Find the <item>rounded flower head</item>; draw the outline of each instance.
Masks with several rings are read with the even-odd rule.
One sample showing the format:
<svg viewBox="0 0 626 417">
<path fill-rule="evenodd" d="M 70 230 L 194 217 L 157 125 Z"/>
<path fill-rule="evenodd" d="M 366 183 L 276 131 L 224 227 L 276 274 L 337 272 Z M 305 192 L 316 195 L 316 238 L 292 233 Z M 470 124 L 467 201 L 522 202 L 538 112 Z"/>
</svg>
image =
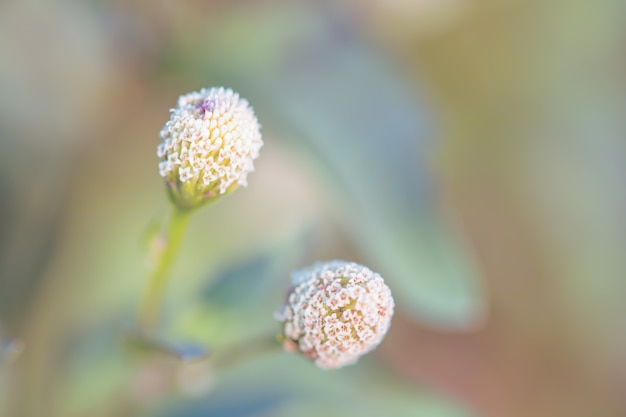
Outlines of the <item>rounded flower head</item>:
<svg viewBox="0 0 626 417">
<path fill-rule="evenodd" d="M 253 110 L 247 101 L 231 90 L 222 87 L 199 90 L 179 97 L 177 107 L 172 109 L 170 119 L 161 130 L 160 135 L 162 142 L 157 149 L 157 156 L 163 160 L 159 163 L 160 175 L 165 178 L 171 196 L 175 203 L 184 208 L 193 208 L 234 190 L 240 185 L 246 186 L 247 175 L 254 169 L 253 162 L 258 156 L 262 143 L 259 124 Z"/>
<path fill-rule="evenodd" d="M 292 276 L 293 287 L 289 292 L 287 301 L 276 314 L 276 319 L 282 323 L 282 338 L 285 349 L 291 351 L 298 350 L 311 359 L 321 368 L 332 369 L 355 363 L 360 356 L 372 350 L 381 342 L 389 327 L 394 309 L 394 303 L 390 290 L 380 275 L 359 264 L 342 261 L 332 261 L 324 263 L 317 263 L 311 267 L 297 271 Z"/>
</svg>

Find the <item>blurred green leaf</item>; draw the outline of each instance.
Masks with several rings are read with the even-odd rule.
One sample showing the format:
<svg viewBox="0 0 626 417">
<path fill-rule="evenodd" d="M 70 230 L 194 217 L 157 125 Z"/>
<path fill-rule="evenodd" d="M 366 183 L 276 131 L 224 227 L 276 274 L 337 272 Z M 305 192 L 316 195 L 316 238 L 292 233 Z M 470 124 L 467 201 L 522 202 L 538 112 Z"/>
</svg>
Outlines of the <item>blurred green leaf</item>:
<svg viewBox="0 0 626 417">
<path fill-rule="evenodd" d="M 256 300 L 266 301 L 270 294 L 285 293 L 287 288 L 282 285 L 293 269 L 298 268 L 312 244 L 313 232 L 306 229 L 294 237 L 290 237 L 288 241 L 269 247 L 232 262 L 221 268 L 213 279 L 209 279 L 210 284 L 204 292 L 204 299 L 212 305 L 224 310 L 234 310 L 254 305 Z"/>
<path fill-rule="evenodd" d="M 427 124 L 425 109 L 406 92 L 407 88 L 391 68 L 384 66 L 374 52 L 352 40 L 336 41 L 330 35 L 318 38 L 312 47 L 320 56 L 303 60 L 298 68 L 282 78 L 284 86 L 277 95 L 283 112 L 305 136 L 320 157 L 321 171 L 327 173 L 327 184 L 332 187 L 345 222 L 353 233 L 354 241 L 391 284 L 401 307 L 434 324 L 446 327 L 469 327 L 483 312 L 481 294 L 471 259 L 442 216 L 436 193 L 436 180 L 427 168 L 432 145 L 426 140 L 434 134 Z"/>
<path fill-rule="evenodd" d="M 281 352 L 255 361 L 248 362 L 220 376 L 219 383 L 212 394 L 206 398 L 177 404 L 158 416 L 252 416 L 261 415 L 284 416 L 327 416 L 350 417 L 408 416 L 451 417 L 470 417 L 469 413 L 446 401 L 439 400 L 435 395 L 418 393 L 415 387 L 408 385 L 371 360 L 361 360 L 359 365 L 334 371 L 323 371 L 300 356 Z"/>
<path fill-rule="evenodd" d="M 434 133 L 426 120 L 433 118 L 414 97 L 413 87 L 391 66 L 383 55 L 360 40 L 344 21 L 328 21 L 300 6 L 263 9 L 267 15 L 238 15 L 232 20 L 222 20 L 213 30 L 221 34 L 236 32 L 237 36 L 207 36 L 185 46 L 198 73 L 226 74 L 223 81 L 245 87 L 252 102 L 263 104 L 257 107 L 259 115 L 275 122 L 274 128 L 283 132 L 283 137 L 300 138 L 314 160 L 355 243 L 362 251 L 369 264 L 383 274 L 395 291 L 400 307 L 435 325 L 448 328 L 472 327 L 484 311 L 481 289 L 472 258 L 444 217 L 436 193 L 437 181 L 428 167 Z M 249 45 L 262 45 L 263 54 L 249 55 Z M 201 46 L 211 52 L 202 57 L 194 52 Z M 254 84 L 250 84 L 250 72 L 256 73 Z M 281 27 L 281 36 L 276 36 L 277 27 Z M 241 48 L 233 48 L 234 39 Z M 213 59 L 216 53 L 221 59 Z"/>
</svg>

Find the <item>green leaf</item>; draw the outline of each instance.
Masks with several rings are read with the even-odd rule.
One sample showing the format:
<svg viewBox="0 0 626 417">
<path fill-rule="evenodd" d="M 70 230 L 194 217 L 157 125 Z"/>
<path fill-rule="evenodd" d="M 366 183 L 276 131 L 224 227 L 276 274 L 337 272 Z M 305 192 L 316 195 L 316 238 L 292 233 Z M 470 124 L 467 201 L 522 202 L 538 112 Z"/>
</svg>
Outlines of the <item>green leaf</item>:
<svg viewBox="0 0 626 417">
<path fill-rule="evenodd" d="M 223 81 L 242 86 L 252 103 L 261 103 L 259 114 L 285 137 L 300 141 L 332 198 L 332 205 L 367 264 L 376 269 L 388 280 L 401 308 L 430 323 L 445 328 L 472 327 L 483 314 L 484 303 L 473 260 L 445 217 L 436 193 L 437 179 L 427 167 L 434 145 L 429 141 L 434 135 L 430 120 L 434 118 L 415 94 L 408 93 L 414 88 L 389 64 L 389 59 L 344 30 L 337 30 L 321 17 L 295 6 L 267 11 L 268 15 L 239 15 L 231 21 L 221 21 L 217 33 L 236 33 L 236 45 L 259 45 L 264 54 L 249 55 L 247 48 L 235 48 L 233 36 L 209 36 L 198 39 L 204 50 L 229 52 L 223 59 L 199 61 L 191 55 L 197 71 L 227 74 Z M 279 25 L 278 22 L 306 22 L 300 25 Z M 187 45 L 190 51 L 196 51 L 199 45 Z M 254 83 L 250 83 L 250 73 L 255 73 Z"/>
</svg>

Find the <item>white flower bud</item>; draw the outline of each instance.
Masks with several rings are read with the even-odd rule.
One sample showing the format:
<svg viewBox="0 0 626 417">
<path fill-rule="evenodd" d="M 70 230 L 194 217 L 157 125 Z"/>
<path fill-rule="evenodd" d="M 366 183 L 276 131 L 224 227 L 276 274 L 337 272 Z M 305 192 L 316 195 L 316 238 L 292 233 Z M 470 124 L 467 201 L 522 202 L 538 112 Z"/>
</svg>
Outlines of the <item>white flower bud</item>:
<svg viewBox="0 0 626 417">
<path fill-rule="evenodd" d="M 299 351 L 313 360 L 321 368 L 332 369 L 355 363 L 360 356 L 372 350 L 381 342 L 389 327 L 394 309 L 394 303 L 390 290 L 380 275 L 359 264 L 342 261 L 333 261 L 324 263 L 317 263 L 311 267 L 296 271 L 292 276 L 293 287 L 290 291 L 286 302 L 276 314 L 276 319 L 282 323 L 282 338 L 285 351 Z"/>
<path fill-rule="evenodd" d="M 201 90 L 184 95 L 179 98 L 177 107 L 171 110 L 170 120 L 165 124 L 160 133 L 162 142 L 157 148 L 157 155 L 161 160 L 159 167 L 160 175 L 165 178 L 171 197 L 176 204 L 184 208 L 193 208 L 234 190 L 240 185 L 246 186 L 248 173 L 254 170 L 253 160 L 259 156 L 259 151 L 263 144 L 260 132 L 260 126 L 254 113 L 248 102 L 230 89 L 220 87 Z"/>
</svg>

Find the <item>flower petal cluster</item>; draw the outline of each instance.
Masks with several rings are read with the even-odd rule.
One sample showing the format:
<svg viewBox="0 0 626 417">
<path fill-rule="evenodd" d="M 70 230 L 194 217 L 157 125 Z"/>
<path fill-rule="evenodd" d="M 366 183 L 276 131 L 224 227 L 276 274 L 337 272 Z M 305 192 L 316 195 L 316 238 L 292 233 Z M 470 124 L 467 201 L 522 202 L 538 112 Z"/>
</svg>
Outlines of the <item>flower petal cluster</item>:
<svg viewBox="0 0 626 417">
<path fill-rule="evenodd" d="M 282 338 L 285 349 L 291 351 L 299 351 L 313 360 L 321 368 L 332 369 L 355 363 L 360 356 L 372 350 L 381 342 L 389 327 L 394 309 L 394 302 L 390 290 L 380 275 L 359 264 L 342 261 L 331 261 L 324 263 L 317 263 L 311 267 L 297 271 L 292 276 L 293 287 L 288 295 L 287 301 L 276 314 L 276 319 L 282 323 Z"/>
<path fill-rule="evenodd" d="M 259 123 L 249 103 L 232 90 L 218 87 L 193 92 L 179 97 L 177 107 L 171 110 L 170 120 L 165 124 L 160 133 L 162 142 L 157 149 L 157 155 L 161 160 L 159 167 L 160 175 L 165 178 L 171 196 L 176 204 L 185 208 L 193 208 L 247 184 L 247 175 L 254 170 L 253 161 L 258 157 L 262 142 Z"/>
</svg>

